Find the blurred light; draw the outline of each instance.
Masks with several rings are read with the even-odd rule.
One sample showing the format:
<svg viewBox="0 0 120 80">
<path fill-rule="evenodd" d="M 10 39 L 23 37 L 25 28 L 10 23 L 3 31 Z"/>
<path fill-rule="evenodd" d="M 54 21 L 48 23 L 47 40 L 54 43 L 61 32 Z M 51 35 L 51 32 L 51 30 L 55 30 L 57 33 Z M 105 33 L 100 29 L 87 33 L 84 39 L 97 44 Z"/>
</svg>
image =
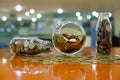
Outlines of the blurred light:
<svg viewBox="0 0 120 80">
<path fill-rule="evenodd" d="M 15 10 L 18 12 L 19 12 L 24 8 L 20 5 L 16 5 L 18 6 L 15 6 Z"/>
<path fill-rule="evenodd" d="M 41 18 L 42 16 L 42 14 L 37 14 L 37 16 L 36 14 L 37 18 Z"/>
<path fill-rule="evenodd" d="M 95 16 L 97 19 L 98 15 L 98 12 L 94 11 L 93 10 L 92 15 Z"/>
<path fill-rule="evenodd" d="M 19 71 L 16 70 L 17 79 L 18 77 L 20 79 L 22 73 L 23 72 Z"/>
<path fill-rule="evenodd" d="M 5 17 L 4 15 L 2 18 L 2 21 L 6 21 L 7 19 L 6 15 Z"/>
<path fill-rule="evenodd" d="M 96 64 L 93 64 L 92 67 L 92 71 L 94 71 L 95 73 L 96 69 Z"/>
<path fill-rule="evenodd" d="M 76 16 L 80 16 L 80 12 L 76 12 L 75 14 Z"/>
<path fill-rule="evenodd" d="M 7 28 L 7 32 L 11 32 L 11 29 L 9 28 Z"/>
<path fill-rule="evenodd" d="M 17 17 L 17 21 L 22 21 L 22 17 Z"/>
<path fill-rule="evenodd" d="M 26 16 L 29 16 L 30 14 L 27 10 L 25 13 Z"/>
<path fill-rule="evenodd" d="M 32 18 L 32 22 L 36 22 L 37 19 L 34 17 Z"/>
<path fill-rule="evenodd" d="M 111 12 L 108 13 L 110 18 L 111 16 L 112 18 L 112 13 Z"/>
<path fill-rule="evenodd" d="M 77 18 L 78 20 L 82 20 L 84 18 L 82 16 L 78 16 Z"/>
<path fill-rule="evenodd" d="M 5 64 L 7 61 L 7 59 L 3 57 L 2 59 L 2 63 Z"/>
<path fill-rule="evenodd" d="M 90 20 L 92 18 L 91 15 L 87 15 L 87 19 Z"/>
<path fill-rule="evenodd" d="M 63 9 L 61 8 L 60 8 L 56 11 L 60 14 L 64 13 L 63 12 Z"/>
<path fill-rule="evenodd" d="M 33 14 L 35 13 L 35 10 L 34 9 L 30 9 L 30 13 Z"/>
<path fill-rule="evenodd" d="M 6 30 L 4 28 L 0 28 L 0 32 L 4 32 Z"/>
</svg>

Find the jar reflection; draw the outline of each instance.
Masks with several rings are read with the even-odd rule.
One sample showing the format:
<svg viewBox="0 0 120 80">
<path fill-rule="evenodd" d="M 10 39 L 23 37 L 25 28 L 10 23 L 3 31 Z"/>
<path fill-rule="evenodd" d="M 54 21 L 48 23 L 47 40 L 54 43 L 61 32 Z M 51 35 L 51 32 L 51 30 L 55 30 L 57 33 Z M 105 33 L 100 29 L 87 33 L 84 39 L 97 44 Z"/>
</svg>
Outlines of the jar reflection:
<svg viewBox="0 0 120 80">
<path fill-rule="evenodd" d="M 80 64 L 58 64 L 60 65 L 55 65 L 53 68 L 53 73 L 56 77 L 55 80 L 59 80 L 57 79 L 62 80 L 85 80 L 85 67 L 84 66 L 86 65 Z"/>
<path fill-rule="evenodd" d="M 111 64 L 107 64 L 97 63 L 96 68 L 96 76 L 97 80 L 111 80 L 112 75 L 111 74 Z M 103 71 L 103 69 L 104 69 L 104 70 Z"/>
<path fill-rule="evenodd" d="M 11 68 L 17 71 L 21 71 L 22 73 L 33 74 L 39 74 L 46 73 L 50 70 L 51 66 L 52 65 L 47 65 L 41 64 L 37 62 L 24 61 L 20 58 L 24 58 L 24 57 L 27 58 L 24 56 L 25 57 L 21 56 L 23 57 L 20 56 L 12 56 L 11 61 Z M 29 58 L 30 58 L 30 57 L 29 56 Z"/>
</svg>

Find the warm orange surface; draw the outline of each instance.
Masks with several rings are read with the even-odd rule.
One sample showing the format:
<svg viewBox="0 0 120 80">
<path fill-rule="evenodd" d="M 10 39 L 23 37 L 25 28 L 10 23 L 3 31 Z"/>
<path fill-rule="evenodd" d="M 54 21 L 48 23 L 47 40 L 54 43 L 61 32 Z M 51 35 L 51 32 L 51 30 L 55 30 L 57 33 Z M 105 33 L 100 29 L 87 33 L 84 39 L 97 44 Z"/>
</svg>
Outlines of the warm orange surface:
<svg viewBox="0 0 120 80">
<path fill-rule="evenodd" d="M 99 63 L 95 64 L 87 64 L 89 65 L 81 64 L 57 64 L 51 65 L 53 64 L 47 65 L 38 63 L 28 62 L 24 62 L 19 58 L 21 57 L 17 56 L 13 57 L 10 53 L 8 49 L 0 49 L 0 80 L 120 80 L 120 64 L 112 64 L 114 63 L 108 64 L 103 64 Z M 83 52 L 83 53 L 87 54 L 92 52 L 92 49 L 90 48 L 85 48 Z M 115 54 L 120 53 L 120 48 L 115 48 L 113 52 Z"/>
</svg>

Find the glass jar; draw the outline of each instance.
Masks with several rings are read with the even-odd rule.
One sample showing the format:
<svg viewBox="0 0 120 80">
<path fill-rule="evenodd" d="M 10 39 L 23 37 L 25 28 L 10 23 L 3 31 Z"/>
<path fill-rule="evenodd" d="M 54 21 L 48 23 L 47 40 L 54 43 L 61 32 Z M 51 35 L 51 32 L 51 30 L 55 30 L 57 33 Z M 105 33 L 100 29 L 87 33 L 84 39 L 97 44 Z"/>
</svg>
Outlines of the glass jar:
<svg viewBox="0 0 120 80">
<path fill-rule="evenodd" d="M 110 54 L 111 53 L 112 43 L 112 29 L 111 24 L 109 20 L 109 14 L 107 13 L 99 13 L 98 21 L 96 27 L 96 44 L 97 52 L 101 54 Z"/>
<path fill-rule="evenodd" d="M 10 49 L 11 53 L 18 55 L 34 55 L 42 53 L 51 51 L 52 47 L 51 42 L 47 40 L 42 40 L 36 37 L 15 37 L 17 38 L 13 38 L 10 42 Z"/>
<path fill-rule="evenodd" d="M 79 23 L 72 21 L 65 21 L 56 27 L 55 28 L 55 29 L 52 36 L 52 40 L 53 44 L 57 51 L 63 54 L 68 55 L 72 55 L 76 53 L 82 49 L 85 43 L 86 39 L 85 32 L 83 28 Z"/>
</svg>

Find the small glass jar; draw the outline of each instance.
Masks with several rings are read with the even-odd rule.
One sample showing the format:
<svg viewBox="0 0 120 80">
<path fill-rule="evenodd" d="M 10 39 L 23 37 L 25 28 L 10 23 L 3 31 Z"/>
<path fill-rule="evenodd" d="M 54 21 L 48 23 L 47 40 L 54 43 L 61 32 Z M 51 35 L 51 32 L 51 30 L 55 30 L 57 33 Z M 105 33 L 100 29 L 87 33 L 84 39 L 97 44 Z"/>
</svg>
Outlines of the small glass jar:
<svg viewBox="0 0 120 80">
<path fill-rule="evenodd" d="M 42 40 L 36 37 L 15 37 L 17 38 L 13 38 L 10 42 L 10 49 L 11 53 L 18 55 L 36 55 L 37 54 L 46 52 L 51 50 L 52 48 L 51 42 L 50 41 Z"/>
<path fill-rule="evenodd" d="M 52 40 L 53 44 L 57 51 L 63 54 L 68 55 L 72 55 L 76 53 L 82 49 L 85 43 L 86 39 L 85 32 L 83 28 L 78 22 L 72 21 L 65 21 L 56 27 L 55 28 L 55 29 L 52 36 Z"/>
<path fill-rule="evenodd" d="M 98 21 L 96 27 L 96 44 L 97 52 L 101 54 L 110 54 L 111 53 L 112 43 L 112 29 L 111 24 L 109 20 L 109 14 L 107 13 L 99 13 L 99 16 Z"/>
</svg>

